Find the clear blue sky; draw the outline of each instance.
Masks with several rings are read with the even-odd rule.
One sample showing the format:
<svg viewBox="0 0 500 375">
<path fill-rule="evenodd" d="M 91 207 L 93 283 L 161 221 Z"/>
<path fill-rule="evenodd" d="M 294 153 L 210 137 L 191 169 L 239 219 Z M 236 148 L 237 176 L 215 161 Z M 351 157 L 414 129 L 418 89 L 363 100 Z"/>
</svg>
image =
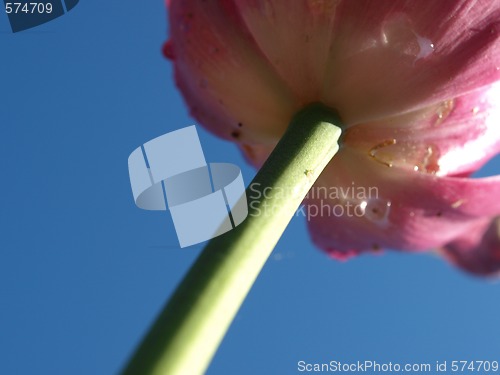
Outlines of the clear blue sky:
<svg viewBox="0 0 500 375">
<path fill-rule="evenodd" d="M 142 211 L 134 206 L 128 178 L 127 157 L 133 149 L 156 136 L 194 123 L 174 86 L 169 62 L 163 59 L 160 52 L 167 28 L 163 2 L 111 1 L 85 0 L 65 16 L 30 31 L 12 34 L 5 14 L 0 14 L 0 282 L 0 374 L 59 374 L 86 375 L 113 374 L 119 370 L 202 247 L 179 249 L 168 213 Z M 342 264 L 328 258 L 310 244 L 303 217 L 293 219 L 237 317 L 207 374 L 298 374 L 296 362 L 361 361 L 434 363 L 438 360 L 500 360 L 500 284 L 468 277 L 434 256 L 392 253 L 381 256 L 365 256 Z M 234 145 L 219 140 L 198 128 L 208 162 L 231 162 L 240 166 L 247 184 L 255 172 L 247 166 Z M 496 174 L 500 169 L 498 158 L 484 173 Z"/>
</svg>

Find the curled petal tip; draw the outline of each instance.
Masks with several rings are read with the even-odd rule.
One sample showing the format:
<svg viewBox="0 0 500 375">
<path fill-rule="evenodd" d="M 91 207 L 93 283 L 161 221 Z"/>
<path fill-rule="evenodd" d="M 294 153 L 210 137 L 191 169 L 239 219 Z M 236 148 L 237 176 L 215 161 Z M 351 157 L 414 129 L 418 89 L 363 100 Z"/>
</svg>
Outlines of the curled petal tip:
<svg viewBox="0 0 500 375">
<path fill-rule="evenodd" d="M 359 255 L 359 251 L 355 250 L 350 250 L 344 251 L 338 250 L 331 248 L 329 248 L 325 250 L 331 258 L 332 258 L 338 261 L 345 262 L 358 255 Z"/>
<path fill-rule="evenodd" d="M 446 245 L 442 250 L 443 255 L 452 263 L 466 271 L 479 276 L 500 276 L 500 215 L 490 222 L 482 222 L 463 236 Z"/>
<path fill-rule="evenodd" d="M 174 60 L 175 56 L 174 54 L 172 41 L 169 39 L 164 43 L 162 48 L 162 52 L 165 57 L 170 60 Z"/>
</svg>

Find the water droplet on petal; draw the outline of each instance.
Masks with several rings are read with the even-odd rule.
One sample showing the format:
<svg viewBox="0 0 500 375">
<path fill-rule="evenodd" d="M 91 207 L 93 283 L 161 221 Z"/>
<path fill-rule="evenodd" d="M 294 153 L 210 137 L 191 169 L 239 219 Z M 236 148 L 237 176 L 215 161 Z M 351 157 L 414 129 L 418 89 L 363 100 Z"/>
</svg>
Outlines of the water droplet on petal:
<svg viewBox="0 0 500 375">
<path fill-rule="evenodd" d="M 453 203 L 452 203 L 451 207 L 455 209 L 459 208 L 461 206 L 465 203 L 465 200 L 464 199 L 460 199 L 458 200 Z"/>
<path fill-rule="evenodd" d="M 397 143 L 396 139 L 390 139 L 376 145 L 370 149 L 369 154 L 372 158 L 378 162 L 387 166 L 392 168 L 394 160 L 394 153 L 388 152 L 387 147 L 395 145 Z"/>
<path fill-rule="evenodd" d="M 376 145 L 369 150 L 369 156 L 379 163 L 389 167 L 396 167 L 414 171 L 435 174 L 440 170 L 439 164 L 440 154 L 438 147 L 434 145 L 428 145 L 411 142 L 398 142 L 394 139 L 389 139 Z"/>
<path fill-rule="evenodd" d="M 413 57 L 414 61 L 426 58 L 434 52 L 435 45 L 431 40 L 420 35 L 413 29 L 408 19 L 403 15 L 399 15 L 385 22 L 382 29 L 381 38 L 382 45 L 398 52 L 403 56 Z"/>
<path fill-rule="evenodd" d="M 362 201 L 358 206 L 359 208 L 363 214 L 363 215 L 365 214 L 367 205 L 367 201 Z"/>
<path fill-rule="evenodd" d="M 439 165 L 439 160 L 440 156 L 439 149 L 434 145 L 429 145 L 424 148 L 423 156 L 420 163 L 416 166 L 418 171 L 434 174 L 438 172 L 440 168 Z"/>
<path fill-rule="evenodd" d="M 389 216 L 391 208 L 391 202 L 380 198 L 372 198 L 367 201 L 364 210 L 364 217 L 370 221 L 375 223 L 380 226 L 387 226 L 389 223 Z"/>
<path fill-rule="evenodd" d="M 446 120 L 451 113 L 455 105 L 454 100 L 447 100 L 438 105 L 438 106 L 436 110 L 436 118 L 434 124 L 435 126 L 439 126 L 442 122 Z"/>
<path fill-rule="evenodd" d="M 428 57 L 434 50 L 434 43 L 429 39 L 420 36 L 416 34 L 415 33 L 419 47 L 419 52 L 417 56 L 416 55 L 416 60 L 422 59 Z"/>
</svg>

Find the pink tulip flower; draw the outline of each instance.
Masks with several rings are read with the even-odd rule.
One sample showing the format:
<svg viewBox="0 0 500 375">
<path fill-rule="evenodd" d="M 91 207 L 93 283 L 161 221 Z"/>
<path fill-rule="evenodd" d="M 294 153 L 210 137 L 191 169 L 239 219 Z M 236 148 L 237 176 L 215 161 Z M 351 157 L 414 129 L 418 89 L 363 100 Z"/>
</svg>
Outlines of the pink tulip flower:
<svg viewBox="0 0 500 375">
<path fill-rule="evenodd" d="M 164 53 L 174 61 L 175 79 L 194 117 L 215 134 L 236 142 L 253 165 L 261 165 L 282 135 L 293 115 L 310 102 L 320 102 L 337 111 L 343 122 L 340 150 L 318 180 L 304 203 L 313 242 L 337 259 L 344 259 L 360 253 L 391 249 L 418 251 L 436 249 L 452 263 L 475 274 L 490 275 L 500 272 L 500 176 L 476 179 L 469 177 L 500 151 L 500 83 L 500 0 L 407 1 L 399 0 L 168 0 L 171 39 L 165 44 Z"/>
</svg>

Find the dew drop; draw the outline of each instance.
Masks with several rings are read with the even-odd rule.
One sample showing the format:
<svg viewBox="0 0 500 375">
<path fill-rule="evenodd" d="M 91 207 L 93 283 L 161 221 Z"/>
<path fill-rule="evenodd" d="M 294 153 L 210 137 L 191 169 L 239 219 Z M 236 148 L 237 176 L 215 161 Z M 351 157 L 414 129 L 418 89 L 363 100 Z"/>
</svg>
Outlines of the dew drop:
<svg viewBox="0 0 500 375">
<path fill-rule="evenodd" d="M 436 112 L 434 125 L 439 126 L 442 122 L 446 120 L 451 113 L 455 105 L 454 100 L 446 100 L 438 105 Z"/>
<path fill-rule="evenodd" d="M 380 198 L 372 198 L 367 201 L 364 210 L 364 217 L 370 221 L 375 223 L 380 226 L 387 226 L 389 223 L 389 216 L 391 208 L 391 202 Z"/>
<path fill-rule="evenodd" d="M 419 45 L 419 52 L 417 56 L 416 55 L 416 60 L 423 59 L 427 57 L 433 53 L 434 49 L 434 43 L 429 39 L 419 36 L 415 33 L 416 38 Z"/>
<path fill-rule="evenodd" d="M 465 203 L 465 200 L 464 199 L 460 199 L 458 200 L 453 203 L 452 203 L 451 207 L 455 209 L 459 208 L 461 206 Z"/>
<path fill-rule="evenodd" d="M 396 139 L 390 139 L 376 145 L 370 149 L 369 154 L 373 159 L 382 164 L 388 167 L 392 167 L 394 162 L 394 153 L 388 152 L 387 148 L 396 144 L 397 143 Z"/>
<path fill-rule="evenodd" d="M 381 42 L 384 47 L 397 51 L 403 56 L 413 57 L 415 63 L 415 61 L 426 58 L 434 52 L 435 45 L 431 40 L 422 36 L 415 32 L 406 16 L 402 15 L 399 15 L 385 22 L 382 28 L 381 38 Z"/>
<path fill-rule="evenodd" d="M 358 208 L 359 206 L 361 213 L 362 211 L 362 215 L 365 215 L 366 211 L 367 203 L 367 201 L 361 201 L 363 202 L 359 203 Z"/>
<path fill-rule="evenodd" d="M 396 139 L 389 139 L 378 144 L 371 148 L 368 153 L 370 157 L 379 163 L 389 167 L 394 167 L 401 168 L 418 172 L 436 174 L 439 170 L 440 151 L 438 147 L 432 144 L 422 144 L 411 142 L 397 142 Z"/>
<path fill-rule="evenodd" d="M 415 166 L 418 171 L 434 174 L 438 172 L 440 168 L 439 163 L 440 153 L 438 148 L 434 145 L 429 145 L 424 148 L 423 155 L 420 163 Z"/>
</svg>

